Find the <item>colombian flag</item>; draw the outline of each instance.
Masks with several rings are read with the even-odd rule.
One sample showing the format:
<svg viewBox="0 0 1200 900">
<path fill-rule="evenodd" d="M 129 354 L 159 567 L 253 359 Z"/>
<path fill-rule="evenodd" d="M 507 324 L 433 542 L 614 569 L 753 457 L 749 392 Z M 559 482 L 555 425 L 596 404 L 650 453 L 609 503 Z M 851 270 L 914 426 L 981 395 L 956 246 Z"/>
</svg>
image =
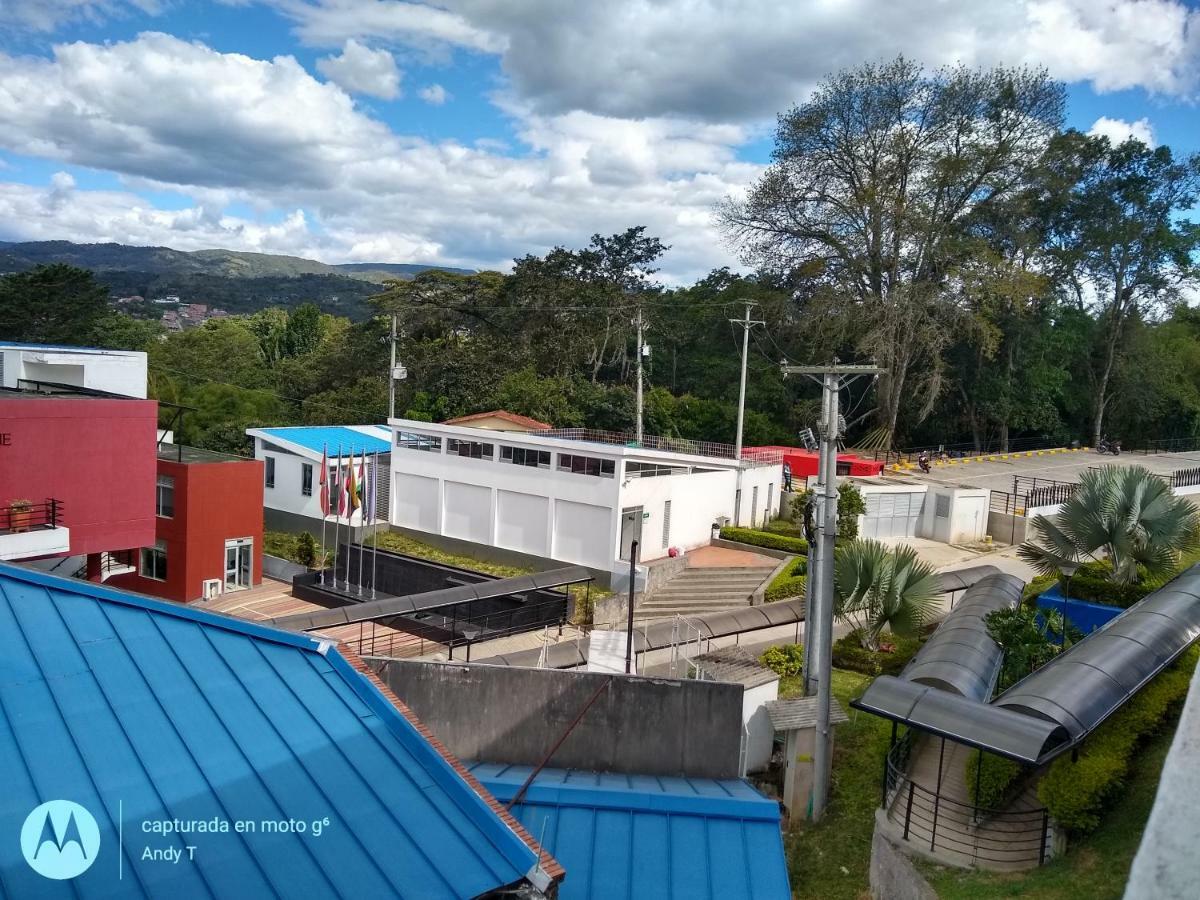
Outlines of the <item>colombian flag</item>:
<svg viewBox="0 0 1200 900">
<path fill-rule="evenodd" d="M 350 515 L 356 509 L 361 508 L 361 503 L 359 493 L 359 488 L 354 469 L 353 452 L 352 454 L 348 474 L 347 491 L 349 502 L 349 511 Z"/>
</svg>

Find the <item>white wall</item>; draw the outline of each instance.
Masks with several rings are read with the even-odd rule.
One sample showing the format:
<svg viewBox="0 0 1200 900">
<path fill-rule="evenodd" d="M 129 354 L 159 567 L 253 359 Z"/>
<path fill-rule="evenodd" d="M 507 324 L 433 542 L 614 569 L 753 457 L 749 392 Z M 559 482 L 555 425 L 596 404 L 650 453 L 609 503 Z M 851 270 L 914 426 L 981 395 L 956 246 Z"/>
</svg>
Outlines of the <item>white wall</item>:
<svg viewBox="0 0 1200 900">
<path fill-rule="evenodd" d="M 3 355 L 3 387 L 16 387 L 18 380 L 23 379 L 62 383 L 144 399 L 147 395 L 147 357 L 145 352 L 55 349 L 7 348 L 0 346 L 0 351 Z"/>
<path fill-rule="evenodd" d="M 555 557 L 600 569 L 610 569 L 614 562 L 607 551 L 608 543 L 603 537 L 612 533 L 614 511 L 610 507 L 587 504 L 556 498 L 554 512 L 554 533 L 553 540 Z"/>
<path fill-rule="evenodd" d="M 263 449 L 262 439 L 255 439 L 255 458 L 265 461 L 268 456 L 274 459 L 275 473 L 274 488 L 264 486 L 264 506 L 270 508 L 313 518 L 320 519 L 320 462 L 294 455 Z M 304 496 L 301 492 L 302 466 L 305 462 L 313 467 L 313 487 L 311 496 Z"/>
<path fill-rule="evenodd" d="M 440 491 L 438 478 L 411 474 L 394 470 L 392 478 L 392 522 L 401 526 L 433 533 L 442 533 L 440 528 L 441 520 L 439 499 Z"/>
<path fill-rule="evenodd" d="M 769 683 L 744 690 L 742 718 L 746 731 L 746 771 L 754 771 L 765 768 L 769 762 L 772 753 L 775 732 L 764 704 L 778 699 L 779 680 L 774 680 Z"/>
<path fill-rule="evenodd" d="M 638 552 L 640 560 L 652 560 L 667 556 L 668 547 L 662 545 L 665 502 L 671 500 L 671 520 L 669 546 L 690 550 L 710 543 L 712 526 L 718 516 L 727 516 L 731 520 L 737 472 L 730 470 L 665 476 L 632 478 L 621 490 L 620 509 L 639 507 L 649 516 L 642 519 L 642 542 Z M 614 543 L 613 552 L 615 559 L 619 548 Z"/>
<path fill-rule="evenodd" d="M 488 544 L 492 542 L 492 490 L 486 487 L 447 480 L 444 483 L 444 508 L 443 531 L 448 536 L 479 543 Z"/>
</svg>

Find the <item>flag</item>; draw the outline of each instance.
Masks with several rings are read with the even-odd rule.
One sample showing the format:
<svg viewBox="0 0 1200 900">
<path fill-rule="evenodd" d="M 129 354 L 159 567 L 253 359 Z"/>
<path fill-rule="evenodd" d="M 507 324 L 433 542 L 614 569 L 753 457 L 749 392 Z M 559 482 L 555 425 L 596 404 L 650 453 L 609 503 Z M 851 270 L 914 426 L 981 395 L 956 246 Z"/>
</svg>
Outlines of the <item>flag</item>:
<svg viewBox="0 0 1200 900">
<path fill-rule="evenodd" d="M 351 457 L 348 472 L 347 490 L 349 511 L 348 514 L 352 515 L 353 511 L 361 506 L 358 485 L 355 475 L 354 466 L 353 451 L 351 451 Z"/>
<path fill-rule="evenodd" d="M 323 450 L 319 480 L 320 490 L 319 494 L 320 498 L 320 507 L 324 518 L 330 514 L 327 453 L 327 446 L 323 445 Z"/>
<path fill-rule="evenodd" d="M 338 514 L 339 518 L 347 513 L 347 503 L 346 480 L 341 447 L 339 444 L 339 453 L 337 466 L 338 478 Z"/>
<path fill-rule="evenodd" d="M 366 453 L 364 449 L 363 455 L 360 460 L 359 471 L 360 498 L 361 502 L 359 505 L 365 507 L 362 516 L 362 520 L 365 524 L 367 513 L 370 508 L 367 504 L 369 497 L 369 487 L 366 475 Z"/>
</svg>

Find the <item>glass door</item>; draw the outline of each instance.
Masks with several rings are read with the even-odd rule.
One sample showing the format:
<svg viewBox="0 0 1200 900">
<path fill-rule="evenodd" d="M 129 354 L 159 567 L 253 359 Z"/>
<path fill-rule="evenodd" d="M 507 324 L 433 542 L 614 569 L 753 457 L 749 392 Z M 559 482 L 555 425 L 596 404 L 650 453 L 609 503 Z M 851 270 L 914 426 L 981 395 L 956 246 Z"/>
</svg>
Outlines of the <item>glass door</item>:
<svg viewBox="0 0 1200 900">
<path fill-rule="evenodd" d="M 225 548 L 225 591 L 233 591 L 251 588 L 253 541 L 247 538 L 226 541 Z"/>
</svg>

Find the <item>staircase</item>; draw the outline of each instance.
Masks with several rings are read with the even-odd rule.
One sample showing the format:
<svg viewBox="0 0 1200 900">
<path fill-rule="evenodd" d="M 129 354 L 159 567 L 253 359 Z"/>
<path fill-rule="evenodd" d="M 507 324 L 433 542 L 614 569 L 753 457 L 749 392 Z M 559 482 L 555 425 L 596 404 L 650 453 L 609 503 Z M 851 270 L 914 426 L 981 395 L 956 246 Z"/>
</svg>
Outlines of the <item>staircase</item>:
<svg viewBox="0 0 1200 900">
<path fill-rule="evenodd" d="M 977 810 L 973 805 L 973 788 L 966 783 L 965 770 L 967 759 L 977 751 L 946 739 L 942 753 L 941 739 L 929 736 L 914 747 L 908 777 L 900 780 L 887 812 L 887 823 L 897 844 L 944 863 L 1000 871 L 1021 871 L 1033 868 L 1051 855 L 1054 842 L 1053 825 L 1045 816 L 1032 781 L 1026 783 L 1021 793 L 1000 812 Z M 938 782 L 939 758 L 941 771 L 940 790 Z"/>
<path fill-rule="evenodd" d="M 688 617 L 726 611 L 749 605 L 751 596 L 773 573 L 774 566 L 752 566 L 748 567 L 703 567 L 687 568 L 642 602 L 635 610 L 635 621 L 644 622 L 681 616 Z"/>
</svg>

